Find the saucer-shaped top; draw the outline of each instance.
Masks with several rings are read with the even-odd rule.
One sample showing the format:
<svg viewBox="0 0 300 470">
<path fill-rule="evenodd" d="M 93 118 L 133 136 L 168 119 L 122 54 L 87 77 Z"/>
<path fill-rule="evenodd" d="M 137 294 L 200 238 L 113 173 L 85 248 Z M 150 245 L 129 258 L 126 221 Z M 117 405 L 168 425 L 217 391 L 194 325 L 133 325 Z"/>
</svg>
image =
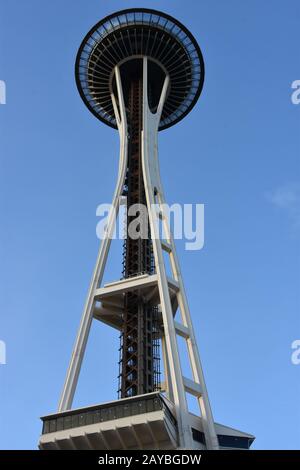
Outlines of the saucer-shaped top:
<svg viewBox="0 0 300 470">
<path fill-rule="evenodd" d="M 123 63 L 132 58 L 138 58 L 146 56 L 168 74 L 170 79 L 170 85 L 160 121 L 159 130 L 170 127 L 182 119 L 194 106 L 202 90 L 204 78 L 204 63 L 200 48 L 192 34 L 179 21 L 164 13 L 150 9 L 128 9 L 120 11 L 108 16 L 95 25 L 84 38 L 77 55 L 75 69 L 76 81 L 79 92 L 83 100 L 91 112 L 102 121 L 113 128 L 117 128 L 111 97 L 114 67 Z"/>
</svg>

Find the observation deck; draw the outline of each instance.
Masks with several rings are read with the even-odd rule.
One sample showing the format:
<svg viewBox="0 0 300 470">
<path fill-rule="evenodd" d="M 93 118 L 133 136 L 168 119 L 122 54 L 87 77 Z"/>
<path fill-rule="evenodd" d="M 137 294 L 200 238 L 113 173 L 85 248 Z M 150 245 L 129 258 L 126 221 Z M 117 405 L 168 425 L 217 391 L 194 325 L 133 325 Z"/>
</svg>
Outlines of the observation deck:
<svg viewBox="0 0 300 470">
<path fill-rule="evenodd" d="M 43 417 L 43 429 L 39 444 L 40 450 L 121 450 L 174 449 L 178 448 L 178 433 L 173 404 L 160 393 L 152 393 L 139 396 L 123 399 L 89 407 L 71 410 L 50 415 Z M 220 449 L 249 449 L 254 439 L 254 436 L 220 424 L 215 423 Z M 205 438 L 201 418 L 189 413 L 189 423 L 192 429 L 194 448 L 201 450 L 206 449 Z"/>
<path fill-rule="evenodd" d="M 149 86 L 154 102 L 161 89 L 161 85 L 166 74 L 170 77 L 170 83 L 159 126 L 159 130 L 165 129 L 175 124 L 186 116 L 194 106 L 202 90 L 204 79 L 204 64 L 201 51 L 195 39 L 185 26 L 169 15 L 152 9 L 126 9 L 108 16 L 96 24 L 85 37 L 78 51 L 75 68 L 76 83 L 80 94 L 88 109 L 99 119 L 117 130 L 116 120 L 111 99 L 114 85 L 114 67 L 119 66 L 123 70 L 125 97 L 126 102 L 126 77 L 131 76 L 128 72 L 128 61 L 145 57 L 149 58 Z"/>
</svg>

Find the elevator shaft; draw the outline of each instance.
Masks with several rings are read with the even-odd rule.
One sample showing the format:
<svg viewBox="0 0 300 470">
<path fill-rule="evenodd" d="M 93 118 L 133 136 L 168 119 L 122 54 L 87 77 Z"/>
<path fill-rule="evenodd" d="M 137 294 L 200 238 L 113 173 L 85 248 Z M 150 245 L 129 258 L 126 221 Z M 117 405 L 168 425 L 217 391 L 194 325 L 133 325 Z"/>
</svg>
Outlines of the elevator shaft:
<svg viewBox="0 0 300 470">
<path fill-rule="evenodd" d="M 119 397 L 123 398 L 136 395 L 148 393 L 158 390 L 160 381 L 159 360 L 158 309 L 157 305 L 153 305 L 148 302 L 137 292 L 127 292 L 124 298 L 123 326 L 121 334 L 119 384 Z M 146 200 L 142 167 L 142 144 L 141 140 L 142 126 L 142 109 L 143 83 L 141 69 L 132 79 L 129 86 L 128 94 L 127 113 L 129 138 L 128 149 L 128 159 L 127 174 L 124 189 L 127 199 L 126 238 L 124 243 L 123 258 L 123 277 L 127 278 L 141 274 L 152 274 L 154 270 L 153 252 L 148 217 L 141 220 L 146 225 L 138 227 L 140 236 L 132 238 L 130 232 L 130 224 L 142 214 L 138 211 L 133 215 L 128 215 L 129 208 L 136 204 L 141 204 L 145 209 Z"/>
</svg>

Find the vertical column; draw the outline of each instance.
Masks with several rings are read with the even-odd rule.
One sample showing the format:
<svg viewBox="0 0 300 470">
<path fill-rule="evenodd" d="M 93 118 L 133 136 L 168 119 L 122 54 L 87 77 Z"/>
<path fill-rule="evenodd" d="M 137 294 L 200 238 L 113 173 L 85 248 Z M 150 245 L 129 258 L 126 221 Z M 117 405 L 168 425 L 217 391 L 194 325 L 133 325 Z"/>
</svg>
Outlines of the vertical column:
<svg viewBox="0 0 300 470">
<path fill-rule="evenodd" d="M 147 203 L 153 248 L 161 305 L 164 329 L 164 334 L 169 367 L 169 371 L 171 380 L 177 419 L 180 445 L 181 448 L 193 448 L 193 444 L 191 430 L 189 424 L 187 404 L 183 382 L 175 329 L 165 266 L 163 256 L 161 243 L 155 214 L 152 209 L 155 205 L 155 189 L 157 181 L 155 179 L 155 160 L 157 157 L 157 135 L 160 118 L 168 87 L 169 80 L 166 76 L 156 114 L 152 114 L 149 108 L 147 92 L 148 90 L 148 75 L 147 58 L 143 58 L 143 121 L 142 144 L 142 151 L 143 171 Z"/>
<path fill-rule="evenodd" d="M 115 220 L 119 209 L 120 199 L 122 193 L 125 177 L 127 165 L 127 150 L 128 146 L 127 133 L 127 123 L 124 99 L 119 68 L 115 67 L 115 72 L 120 113 L 118 109 L 115 98 L 112 94 L 112 100 L 116 117 L 120 138 L 120 156 L 118 177 L 111 209 L 108 218 L 105 234 L 101 244 L 83 312 L 78 332 L 66 378 L 59 405 L 58 411 L 64 411 L 71 408 L 86 347 L 88 337 L 93 316 L 95 290 L 101 283 L 109 249 L 114 228 Z"/>
<path fill-rule="evenodd" d="M 127 220 L 127 235 L 124 246 L 123 269 L 123 276 L 126 278 L 146 273 L 151 274 L 153 270 L 153 262 L 152 245 L 150 232 L 146 238 L 140 226 L 140 236 L 132 237 L 129 231 L 130 224 L 135 221 L 142 204 L 143 208 L 146 203 L 141 156 L 142 106 L 142 91 L 143 83 L 141 59 L 134 59 L 127 63 L 126 71 L 123 71 L 128 93 L 127 100 L 128 138 L 128 161 L 126 181 L 127 209 L 128 213 Z M 121 337 L 121 349 L 119 387 L 119 396 L 125 397 L 152 392 L 156 389 L 157 383 L 156 377 L 159 364 L 157 357 L 155 322 L 157 308 L 147 301 L 137 292 L 126 292 L 124 298 L 123 329 Z"/>
<path fill-rule="evenodd" d="M 179 290 L 177 296 L 183 324 L 188 329 L 189 334 L 186 340 L 188 350 L 188 354 L 194 381 L 201 385 L 201 394 L 198 398 L 199 406 L 201 413 L 202 421 L 208 448 L 215 450 L 219 449 L 219 445 L 210 404 L 199 353 L 194 332 L 192 321 L 184 286 L 183 279 L 181 274 L 179 261 L 177 256 L 175 243 L 167 220 L 163 219 L 165 233 L 167 237 L 167 242 L 171 245 L 171 250 L 169 254 L 173 276 L 179 285 Z M 161 181 L 158 182 L 159 190 L 157 195 L 159 204 L 161 207 L 166 203 L 163 192 Z M 159 173 L 158 174 L 159 181 L 160 180 Z"/>
</svg>

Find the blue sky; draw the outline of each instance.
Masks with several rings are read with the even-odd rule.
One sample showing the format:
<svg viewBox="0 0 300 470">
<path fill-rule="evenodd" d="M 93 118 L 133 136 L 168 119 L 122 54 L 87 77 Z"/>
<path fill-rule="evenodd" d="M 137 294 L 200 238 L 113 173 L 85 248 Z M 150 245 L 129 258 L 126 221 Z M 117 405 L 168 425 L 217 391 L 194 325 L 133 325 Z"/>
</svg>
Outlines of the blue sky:
<svg viewBox="0 0 300 470">
<path fill-rule="evenodd" d="M 36 449 L 41 427 L 39 417 L 56 410 L 99 244 L 95 234 L 97 205 L 111 200 L 117 171 L 118 141 L 117 133 L 96 120 L 81 101 L 75 86 L 73 69 L 76 52 L 85 33 L 104 16 L 119 9 L 140 6 L 160 9 L 176 17 L 190 29 L 200 43 L 206 66 L 206 78 L 201 98 L 191 114 L 177 126 L 160 133 L 160 162 L 168 202 L 205 203 L 205 245 L 202 251 L 185 251 L 183 242 L 178 243 L 181 264 L 214 415 L 216 421 L 255 434 L 255 449 L 291 449 L 300 447 L 300 367 L 291 363 L 291 342 L 300 338 L 299 297 L 300 187 L 299 156 L 300 105 L 291 104 L 291 83 L 300 78 L 299 55 L 300 6 L 298 1 L 176 0 L 156 1 L 53 0 L 49 2 L 38 0 L 0 0 L 0 78 L 7 84 L 7 104 L 0 106 L 1 149 L 0 196 L 1 211 L 0 338 L 7 344 L 7 365 L 0 365 L 0 449 Z M 92 331 L 74 405 L 88 405 L 116 398 L 117 382 L 118 336 L 105 325 L 94 324 Z M 108 280 L 120 277 L 121 267 L 117 251 L 111 256 Z"/>
</svg>

